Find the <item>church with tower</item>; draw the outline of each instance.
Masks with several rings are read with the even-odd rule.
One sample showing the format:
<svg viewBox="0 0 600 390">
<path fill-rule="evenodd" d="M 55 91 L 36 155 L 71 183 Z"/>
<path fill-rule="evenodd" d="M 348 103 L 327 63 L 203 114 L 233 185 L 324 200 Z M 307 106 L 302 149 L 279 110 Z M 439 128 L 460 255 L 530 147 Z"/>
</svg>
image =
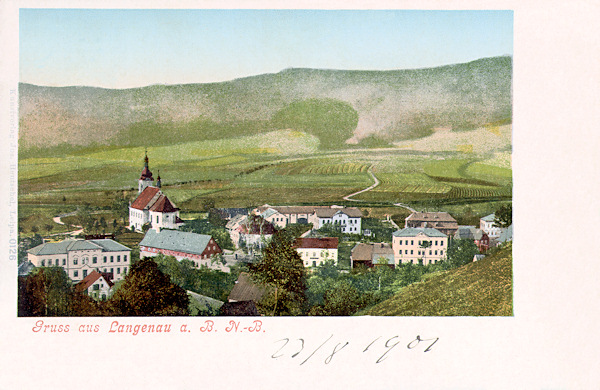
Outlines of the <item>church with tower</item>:
<svg viewBox="0 0 600 390">
<path fill-rule="evenodd" d="M 179 215 L 179 209 L 161 192 L 161 181 L 159 172 L 155 186 L 153 175 L 149 168 L 149 160 L 146 152 L 144 160 L 144 167 L 138 182 L 138 195 L 134 201 L 129 205 L 129 228 L 141 232 L 144 225 L 149 223 L 152 229 L 158 232 L 162 229 L 177 229 L 184 224 Z"/>
</svg>

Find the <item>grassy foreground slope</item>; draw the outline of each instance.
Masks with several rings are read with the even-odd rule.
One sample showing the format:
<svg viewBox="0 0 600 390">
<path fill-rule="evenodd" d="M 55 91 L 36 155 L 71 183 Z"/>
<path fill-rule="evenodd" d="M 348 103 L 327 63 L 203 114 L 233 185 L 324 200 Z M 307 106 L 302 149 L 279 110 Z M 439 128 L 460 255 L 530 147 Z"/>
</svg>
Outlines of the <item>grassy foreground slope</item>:
<svg viewBox="0 0 600 390">
<path fill-rule="evenodd" d="M 422 282 L 408 286 L 391 298 L 375 306 L 363 314 L 378 316 L 513 316 L 512 299 L 512 245 L 509 244 L 493 255 L 487 257 L 482 260 L 429 278 Z"/>
</svg>

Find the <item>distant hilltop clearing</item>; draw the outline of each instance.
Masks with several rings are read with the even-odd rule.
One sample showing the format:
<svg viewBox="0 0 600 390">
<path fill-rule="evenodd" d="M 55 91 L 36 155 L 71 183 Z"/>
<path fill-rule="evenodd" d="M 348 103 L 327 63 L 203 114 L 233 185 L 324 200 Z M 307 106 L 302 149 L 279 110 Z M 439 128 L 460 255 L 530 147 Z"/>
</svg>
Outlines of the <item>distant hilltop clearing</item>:
<svg viewBox="0 0 600 390">
<path fill-rule="evenodd" d="M 19 87 L 20 147 L 23 152 L 46 149 L 60 146 L 83 147 L 102 145 L 140 146 L 147 145 L 166 145 L 211 139 L 230 138 L 288 129 L 308 133 L 318 138 L 321 150 L 351 147 L 390 147 L 433 135 L 443 129 L 453 134 L 484 127 L 512 124 L 512 57 L 504 56 L 482 59 L 467 63 L 423 69 L 380 71 L 367 71 L 292 69 L 225 82 L 204 84 L 160 85 L 129 89 L 106 89 L 90 87 L 44 87 L 21 83 Z"/>
</svg>

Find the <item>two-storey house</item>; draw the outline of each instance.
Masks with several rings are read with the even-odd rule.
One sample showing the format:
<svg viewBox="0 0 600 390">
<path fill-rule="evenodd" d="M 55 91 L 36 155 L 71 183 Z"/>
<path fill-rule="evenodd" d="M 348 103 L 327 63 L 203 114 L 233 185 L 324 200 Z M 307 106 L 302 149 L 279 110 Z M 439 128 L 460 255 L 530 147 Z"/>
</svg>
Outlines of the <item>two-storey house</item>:
<svg viewBox="0 0 600 390">
<path fill-rule="evenodd" d="M 62 267 L 70 278 L 76 282 L 83 279 L 95 270 L 112 274 L 112 280 L 118 281 L 124 278 L 130 266 L 131 249 L 111 239 L 99 239 L 97 240 L 66 240 L 55 243 L 44 243 L 28 250 L 28 259 L 35 267 L 43 267 L 58 266 Z"/>
<path fill-rule="evenodd" d="M 392 246 L 395 262 L 398 265 L 404 263 L 423 264 L 423 265 L 435 263 L 446 259 L 448 244 L 448 236 L 433 228 L 405 228 L 393 233 Z"/>
</svg>

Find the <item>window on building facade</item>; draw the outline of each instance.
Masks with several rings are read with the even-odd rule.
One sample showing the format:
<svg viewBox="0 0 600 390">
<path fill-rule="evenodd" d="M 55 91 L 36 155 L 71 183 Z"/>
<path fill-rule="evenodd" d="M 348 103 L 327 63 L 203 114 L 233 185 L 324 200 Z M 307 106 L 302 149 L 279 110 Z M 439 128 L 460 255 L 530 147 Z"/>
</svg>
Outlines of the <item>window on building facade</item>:
<svg viewBox="0 0 600 390">
<path fill-rule="evenodd" d="M 114 256 L 110 256 L 110 261 L 111 263 L 114 262 Z"/>
<path fill-rule="evenodd" d="M 117 274 L 120 274 L 120 270 L 121 270 L 118 266 L 117 270 Z"/>
<path fill-rule="evenodd" d="M 92 263 L 95 264 L 97 263 L 97 257 L 93 257 L 92 259 Z"/>
<path fill-rule="evenodd" d="M 114 269 L 112 268 L 110 268 L 110 273 L 114 273 Z"/>
<path fill-rule="evenodd" d="M 59 259 L 56 259 L 55 261 L 55 265 L 58 266 L 59 266 Z"/>
<path fill-rule="evenodd" d="M 120 262 L 120 255 L 118 255 L 117 258 L 117 262 Z"/>
<path fill-rule="evenodd" d="M 107 258 L 105 255 L 103 258 L 103 262 L 106 263 L 107 262 Z"/>
<path fill-rule="evenodd" d="M 65 266 L 66 264 L 66 259 L 63 259 L 62 261 L 62 265 Z"/>
<path fill-rule="evenodd" d="M 74 259 L 73 262 L 74 265 L 77 265 L 78 264 L 78 260 L 76 259 Z"/>
<path fill-rule="evenodd" d="M 42 259 L 41 264 L 42 267 L 45 266 L 45 260 L 43 260 Z"/>
<path fill-rule="evenodd" d="M 83 270 L 83 277 L 85 278 L 87 275 L 87 270 Z"/>
<path fill-rule="evenodd" d="M 93 290 L 98 291 L 100 287 L 100 285 L 98 284 L 94 284 L 93 286 Z"/>
<path fill-rule="evenodd" d="M 126 274 L 127 272 L 127 267 L 124 267 L 123 270 L 123 274 Z"/>
<path fill-rule="evenodd" d="M 75 276 L 73 277 L 78 277 L 78 271 L 74 271 L 73 275 Z"/>
<path fill-rule="evenodd" d="M 126 262 L 127 262 L 127 255 L 124 255 L 124 257 L 123 261 Z"/>
<path fill-rule="evenodd" d="M 411 255 L 414 253 L 412 249 L 410 252 Z"/>
</svg>

